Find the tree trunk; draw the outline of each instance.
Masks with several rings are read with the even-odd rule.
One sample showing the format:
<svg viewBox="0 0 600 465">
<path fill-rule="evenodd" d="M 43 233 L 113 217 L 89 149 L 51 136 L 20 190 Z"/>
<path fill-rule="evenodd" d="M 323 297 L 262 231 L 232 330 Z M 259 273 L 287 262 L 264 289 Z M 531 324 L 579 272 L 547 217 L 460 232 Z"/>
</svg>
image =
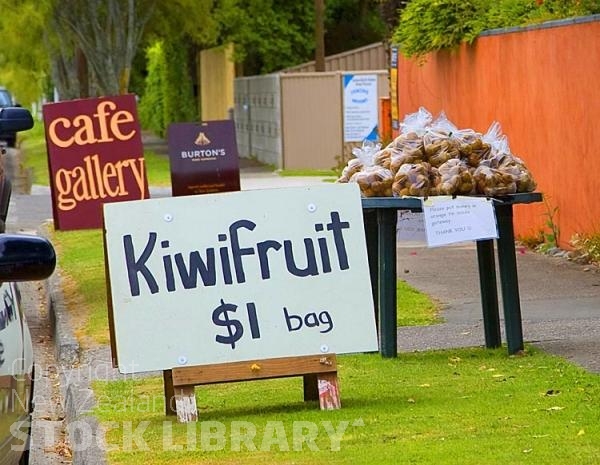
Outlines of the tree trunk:
<svg viewBox="0 0 600 465">
<path fill-rule="evenodd" d="M 79 83 L 79 98 L 87 98 L 90 96 L 89 81 L 89 75 L 87 59 L 81 48 L 78 47 L 76 53 L 77 74 Z"/>
<path fill-rule="evenodd" d="M 315 0 L 315 69 L 317 72 L 321 72 L 325 71 L 325 55 L 324 32 L 324 8 L 325 10 L 324 0 Z"/>
</svg>

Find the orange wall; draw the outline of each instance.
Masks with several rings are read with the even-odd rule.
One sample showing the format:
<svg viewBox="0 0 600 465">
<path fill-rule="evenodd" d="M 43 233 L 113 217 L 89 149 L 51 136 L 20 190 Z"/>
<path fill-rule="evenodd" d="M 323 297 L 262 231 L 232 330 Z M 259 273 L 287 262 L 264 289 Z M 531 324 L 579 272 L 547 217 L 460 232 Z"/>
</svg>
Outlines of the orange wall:
<svg viewBox="0 0 600 465">
<path fill-rule="evenodd" d="M 558 207 L 561 246 L 567 247 L 570 239 L 577 232 L 600 232 L 600 84 L 600 20 L 588 22 L 482 36 L 471 45 L 464 45 L 456 50 L 438 52 L 428 55 L 426 63 L 420 66 L 414 61 L 399 57 L 398 72 L 398 103 L 400 116 L 411 113 L 423 106 L 435 115 L 443 109 L 451 121 L 460 128 L 470 127 L 484 133 L 493 121 L 498 121 L 508 138 L 512 152 L 526 162 L 538 184 L 538 190 L 544 193 L 551 208 Z M 542 204 L 516 206 L 515 211 L 515 230 L 517 235 L 529 236 L 544 228 L 547 218 Z"/>
</svg>

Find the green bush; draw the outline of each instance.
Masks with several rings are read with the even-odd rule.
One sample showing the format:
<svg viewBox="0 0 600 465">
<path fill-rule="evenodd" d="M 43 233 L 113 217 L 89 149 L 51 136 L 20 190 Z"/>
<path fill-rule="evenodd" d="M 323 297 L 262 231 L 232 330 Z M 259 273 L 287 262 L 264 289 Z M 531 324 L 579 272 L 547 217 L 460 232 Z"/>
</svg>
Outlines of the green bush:
<svg viewBox="0 0 600 465">
<path fill-rule="evenodd" d="M 600 13 L 600 0 L 545 0 L 541 3 L 534 0 L 411 0 L 401 14 L 399 24 L 393 35 L 393 41 L 399 45 L 404 56 L 420 58 L 433 51 L 455 47 L 463 42 L 471 42 L 483 31 L 489 29 L 529 25 L 546 21 Z"/>
<path fill-rule="evenodd" d="M 145 90 L 140 103 L 140 116 L 142 127 L 151 131 L 164 138 L 168 125 L 175 122 L 196 121 L 198 117 L 188 63 L 188 48 L 180 41 L 165 42 L 157 41 L 146 50 L 148 74 L 145 83 Z"/>
<path fill-rule="evenodd" d="M 402 12 L 399 25 L 393 36 L 394 41 L 400 45 L 403 54 L 410 57 L 423 55 L 429 52 L 454 46 L 464 41 L 472 40 L 484 29 L 481 23 L 482 5 L 487 2 L 480 0 L 439 0 L 435 1 L 425 0 L 412 0 Z"/>
<path fill-rule="evenodd" d="M 166 66 L 162 43 L 161 41 L 155 43 L 146 50 L 148 74 L 145 83 L 145 90 L 140 103 L 139 108 L 141 124 L 143 128 L 150 130 L 160 136 L 164 136 L 165 129 L 164 114 L 164 88 L 165 70 Z"/>
<path fill-rule="evenodd" d="M 197 121 L 198 117 L 197 107 L 193 92 L 193 84 L 190 77 L 191 75 L 188 62 L 188 47 L 183 44 L 181 40 L 176 42 L 164 42 L 163 49 L 166 63 L 165 74 L 165 79 L 163 83 L 164 120 L 167 127 L 169 123 Z"/>
</svg>

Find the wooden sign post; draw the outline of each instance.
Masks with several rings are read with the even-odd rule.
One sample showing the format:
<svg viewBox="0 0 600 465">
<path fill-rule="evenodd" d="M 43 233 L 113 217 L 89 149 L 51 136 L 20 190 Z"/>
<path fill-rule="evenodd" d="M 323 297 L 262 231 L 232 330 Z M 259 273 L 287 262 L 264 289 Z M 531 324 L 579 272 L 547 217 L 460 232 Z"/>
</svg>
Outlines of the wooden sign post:
<svg viewBox="0 0 600 465">
<path fill-rule="evenodd" d="M 319 401 L 320 409 L 325 410 L 340 409 L 341 405 L 337 372 L 336 355 L 320 355 L 293 357 L 289 357 L 178 368 L 164 372 L 165 401 L 166 415 L 177 415 L 179 422 L 197 421 L 198 417 L 195 396 L 195 386 L 202 385 L 301 376 L 303 376 L 304 401 Z"/>
<path fill-rule="evenodd" d="M 308 187 L 197 195 L 108 204 L 104 207 L 106 263 L 109 299 L 109 317 L 113 358 L 122 373 L 164 370 L 166 411 L 177 414 L 180 421 L 196 420 L 195 385 L 298 376 L 303 376 L 305 400 L 319 400 L 322 409 L 340 407 L 336 354 L 378 350 L 359 189 L 351 183 Z"/>
</svg>

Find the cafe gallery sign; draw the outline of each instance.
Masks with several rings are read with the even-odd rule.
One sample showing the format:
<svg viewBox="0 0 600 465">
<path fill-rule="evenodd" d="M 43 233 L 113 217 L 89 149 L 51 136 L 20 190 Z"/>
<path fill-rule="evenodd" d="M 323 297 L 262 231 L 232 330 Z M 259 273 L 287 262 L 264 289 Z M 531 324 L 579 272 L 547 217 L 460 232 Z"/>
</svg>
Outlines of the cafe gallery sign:
<svg viewBox="0 0 600 465">
<path fill-rule="evenodd" d="M 105 248 L 110 293 L 109 300 L 113 357 L 122 373 L 155 370 L 166 370 L 178 367 L 306 355 L 377 351 L 377 339 L 359 190 L 355 183 L 294 188 L 257 190 L 104 204 Z"/>
<path fill-rule="evenodd" d="M 149 198 L 140 129 L 137 117 L 135 98 L 132 94 L 112 97 L 74 100 L 44 105 L 43 109 L 47 146 L 48 147 L 50 179 L 55 227 L 62 230 L 96 228 L 102 227 L 102 203 Z"/>
</svg>

